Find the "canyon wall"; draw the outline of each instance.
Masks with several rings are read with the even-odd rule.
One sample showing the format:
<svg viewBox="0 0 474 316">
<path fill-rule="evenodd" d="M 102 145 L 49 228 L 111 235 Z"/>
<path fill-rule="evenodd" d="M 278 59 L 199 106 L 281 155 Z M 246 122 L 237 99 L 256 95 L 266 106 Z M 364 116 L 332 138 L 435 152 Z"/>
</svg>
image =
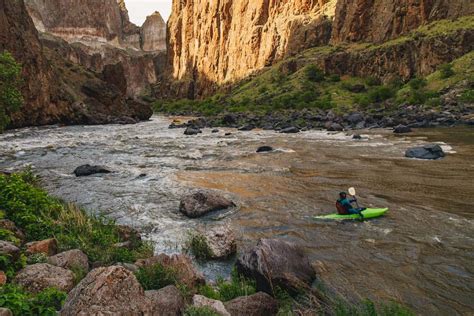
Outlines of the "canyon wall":
<svg viewBox="0 0 474 316">
<path fill-rule="evenodd" d="M 168 23 L 168 49 L 175 79 L 197 82 L 196 95 L 204 93 L 210 82 L 219 84 L 236 80 L 244 77 L 287 56 L 309 47 L 328 44 L 330 34 L 327 30 L 328 20 L 323 16 L 333 16 L 335 0 L 304 0 L 286 1 L 264 0 L 228 0 L 218 1 L 196 0 L 173 0 L 173 12 Z"/>
<path fill-rule="evenodd" d="M 12 120 L 9 128 L 18 127 L 59 123 L 71 124 L 131 123 L 150 118 L 151 114 L 150 106 L 131 100 L 126 100 L 125 95 L 115 83 L 106 81 L 108 77 L 90 72 L 79 65 L 74 65 L 65 59 L 58 51 L 44 47 L 38 36 L 38 33 L 32 20 L 28 13 L 23 0 L 0 0 L 0 51 L 9 51 L 22 66 L 22 75 L 24 82 L 22 89 L 24 104 L 18 112 L 9 114 Z M 124 80 L 123 74 L 118 80 Z"/>
<path fill-rule="evenodd" d="M 474 14 L 474 2 L 470 0 L 305 0 L 288 1 L 266 0 L 225 0 L 212 2 L 203 0 L 174 0 L 172 15 L 168 23 L 169 62 L 172 66 L 172 74 L 176 96 L 199 97 L 210 94 L 219 86 L 234 82 L 247 76 L 286 57 L 296 54 L 310 47 L 357 42 L 383 42 L 400 36 L 420 26 L 436 20 Z M 350 66 L 351 73 L 358 72 Z"/>
<path fill-rule="evenodd" d="M 166 49 L 166 25 L 160 14 L 156 12 L 148 17 L 142 28 L 130 22 L 128 13 L 124 0 L 26 0 L 27 7 L 37 29 L 44 34 L 41 38 L 47 46 L 61 51 L 71 62 L 80 64 L 95 72 L 103 72 L 105 66 L 121 63 L 124 69 L 127 87 L 126 94 L 130 97 L 135 97 L 149 92 L 151 85 L 156 83 L 158 75 L 163 71 L 154 61 L 164 56 Z M 69 48 L 62 40 L 70 44 Z"/>
<path fill-rule="evenodd" d="M 474 14 L 474 1 L 470 0 L 360 0 L 338 0 L 332 34 L 331 42 L 335 44 L 343 42 L 383 42 L 397 37 L 432 21 L 449 18 L 456 18 L 461 16 Z"/>
</svg>

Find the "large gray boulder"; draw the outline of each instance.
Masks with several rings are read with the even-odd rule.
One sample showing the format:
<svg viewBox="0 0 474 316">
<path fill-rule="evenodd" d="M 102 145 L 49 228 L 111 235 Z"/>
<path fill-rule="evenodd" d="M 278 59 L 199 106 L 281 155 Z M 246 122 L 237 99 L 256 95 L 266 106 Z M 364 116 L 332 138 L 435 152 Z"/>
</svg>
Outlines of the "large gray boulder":
<svg viewBox="0 0 474 316">
<path fill-rule="evenodd" d="M 209 229 L 205 232 L 203 234 L 205 238 L 211 252 L 211 259 L 223 259 L 228 257 L 234 254 L 237 250 L 237 246 L 235 234 L 231 228 L 226 225 L 222 225 Z"/>
<path fill-rule="evenodd" d="M 153 311 L 153 303 L 146 295 L 133 273 L 122 267 L 116 266 L 103 267 L 92 270 L 69 294 L 60 315 L 115 315 L 141 315 L 145 314 L 152 315 Z"/>
<path fill-rule="evenodd" d="M 74 274 L 69 270 L 51 265 L 46 263 L 36 264 L 27 266 L 16 275 L 14 282 L 18 284 L 30 292 L 37 293 L 42 291 L 48 288 L 53 287 L 65 292 L 69 292 L 74 286 Z"/>
<path fill-rule="evenodd" d="M 410 148 L 406 151 L 405 156 L 408 158 L 416 158 L 421 159 L 432 160 L 439 159 L 445 157 L 445 153 L 444 152 L 440 146 L 436 144 L 428 144 L 421 147 L 418 147 Z"/>
<path fill-rule="evenodd" d="M 75 250 L 71 250 L 60 253 L 54 256 L 49 257 L 47 261 L 50 264 L 60 267 L 64 268 L 69 269 L 79 268 L 85 271 L 89 271 L 89 264 L 87 255 L 80 250 L 76 249 Z"/>
<path fill-rule="evenodd" d="M 255 247 L 243 253 L 238 259 L 236 263 L 236 268 L 239 273 L 256 280 L 258 291 L 262 291 L 272 295 L 276 287 L 280 287 L 292 293 L 296 293 L 309 288 L 316 275 L 309 261 L 302 248 L 294 244 L 280 240 L 272 239 L 261 239 Z"/>
<path fill-rule="evenodd" d="M 171 285 L 166 287 L 159 290 L 146 291 L 145 294 L 152 302 L 154 310 L 153 316 L 178 316 L 182 315 L 185 309 L 186 305 L 185 299 L 179 290 L 173 285 Z"/>
<path fill-rule="evenodd" d="M 4 255 L 11 256 L 15 261 L 20 255 L 20 249 L 12 243 L 7 241 L 0 240 L 0 255 Z"/>
<path fill-rule="evenodd" d="M 191 218 L 195 218 L 200 217 L 206 214 L 214 211 L 223 210 L 235 206 L 234 203 L 223 196 L 214 192 L 201 191 L 190 195 L 186 196 L 181 200 L 179 209 L 181 213 Z"/>
<path fill-rule="evenodd" d="M 263 292 L 259 292 L 249 296 L 238 297 L 226 303 L 225 304 L 226 310 L 233 316 L 259 316 L 263 315 L 270 316 L 278 314 L 278 302 L 271 296 Z"/>
</svg>

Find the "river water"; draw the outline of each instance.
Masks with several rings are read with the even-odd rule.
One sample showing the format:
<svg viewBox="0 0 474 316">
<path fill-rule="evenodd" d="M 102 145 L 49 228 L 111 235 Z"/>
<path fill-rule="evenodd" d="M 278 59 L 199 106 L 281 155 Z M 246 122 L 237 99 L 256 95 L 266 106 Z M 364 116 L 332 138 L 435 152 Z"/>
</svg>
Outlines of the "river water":
<svg viewBox="0 0 474 316">
<path fill-rule="evenodd" d="M 83 126 L 30 128 L 11 131 L 0 136 L 0 170 L 17 170 L 29 165 L 42 177 L 42 183 L 49 192 L 67 201 L 76 202 L 91 211 L 104 213 L 122 223 L 140 228 L 148 238 L 156 243 L 156 252 L 179 252 L 189 230 L 228 223 L 238 232 L 240 248 L 248 247 L 263 237 L 280 238 L 296 242 L 304 246 L 318 270 L 320 279 L 332 290 L 352 300 L 367 298 L 378 300 L 394 300 L 404 303 L 420 314 L 471 314 L 474 308 L 474 128 L 426 129 L 405 136 L 396 136 L 387 130 L 363 131 L 364 140 L 354 140 L 348 134 L 310 131 L 292 135 L 285 135 L 270 131 L 241 132 L 227 128 L 214 135 L 209 129 L 199 136 L 184 136 L 181 129 L 167 129 L 171 119 L 154 116 L 151 121 L 133 125 Z M 312 220 L 312 216 L 332 212 L 338 193 L 351 185 L 357 188 L 360 203 L 365 206 L 390 207 L 389 214 L 383 218 L 362 222 L 330 222 Z M 240 207 L 229 212 L 195 220 L 187 219 L 178 212 L 180 197 L 198 189 L 216 189 L 231 197 Z M 405 148 L 428 142 L 439 142 L 449 154 L 445 159 L 434 161 L 404 159 Z M 72 173 L 77 166 L 88 163 L 107 166 L 114 173 L 77 179 Z M 209 277 L 229 273 L 231 262 L 217 262 L 200 266 Z M 271 153 L 255 154 L 256 147 L 268 144 L 277 150 Z"/>
</svg>

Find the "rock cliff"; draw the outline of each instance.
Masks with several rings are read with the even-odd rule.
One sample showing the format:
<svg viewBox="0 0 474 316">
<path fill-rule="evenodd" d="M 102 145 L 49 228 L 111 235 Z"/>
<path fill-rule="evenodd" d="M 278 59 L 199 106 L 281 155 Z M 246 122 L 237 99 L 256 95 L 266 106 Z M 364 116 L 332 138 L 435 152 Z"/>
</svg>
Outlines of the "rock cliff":
<svg viewBox="0 0 474 316">
<path fill-rule="evenodd" d="M 381 42 L 392 39 L 419 27 L 424 24 L 437 20 L 449 18 L 456 18 L 465 15 L 474 14 L 474 2 L 470 0 L 382 0 L 378 1 L 370 0 L 339 0 L 337 4 L 335 19 L 333 24 L 332 43 L 349 42 Z"/>
<path fill-rule="evenodd" d="M 173 88 L 168 91 L 175 91 L 176 96 L 199 97 L 213 92 L 217 86 L 237 81 L 288 56 L 294 55 L 310 47 L 329 45 L 341 45 L 348 42 L 384 42 L 405 34 L 412 30 L 436 20 L 474 14 L 474 2 L 467 0 L 379 0 L 300 0 L 296 1 L 244 0 L 226 0 L 214 2 L 204 1 L 174 0 L 172 14 L 168 23 L 169 62 L 172 66 Z M 395 59 L 389 68 L 375 71 L 367 71 L 375 67 L 363 64 L 367 59 L 356 60 L 357 55 L 351 55 L 352 64 L 348 65 L 348 73 L 359 74 L 374 72 L 384 73 L 385 78 L 390 71 L 398 69 L 397 64 L 400 60 Z M 419 60 L 412 65 L 424 67 L 423 69 L 410 69 L 407 73 L 423 73 L 436 67 L 436 62 L 428 62 Z M 417 56 L 416 50 L 425 48 L 414 47 L 410 55 Z M 342 65 L 334 64 L 336 72 L 341 72 Z M 344 66 L 348 64 L 345 60 L 340 60 Z M 331 62 L 325 62 L 326 68 L 330 66 Z M 378 60 L 377 65 L 381 64 L 383 60 Z M 357 65 L 362 69 L 353 69 Z"/>
<path fill-rule="evenodd" d="M 335 0 L 298 0 L 294 1 L 244 0 L 228 0 L 211 2 L 202 0 L 195 1 L 187 0 L 173 0 L 172 16 L 168 22 L 168 45 L 170 62 L 173 66 L 173 77 L 179 80 L 187 80 L 198 83 L 197 94 L 200 94 L 199 90 L 206 89 L 206 82 L 223 83 L 242 78 L 253 72 L 302 49 L 328 43 L 330 35 L 324 15 L 333 16 Z"/>
<path fill-rule="evenodd" d="M 156 83 L 157 75 L 162 71 L 155 66 L 154 60 L 163 55 L 166 48 L 166 25 L 158 12 L 150 16 L 141 28 L 130 22 L 128 13 L 124 0 L 105 0 L 101 1 L 89 0 L 26 0 L 28 10 L 38 30 L 44 34 L 41 38 L 49 48 L 54 46 L 62 51 L 64 57 L 95 72 L 102 72 L 105 66 L 122 63 L 127 87 L 126 93 L 130 98 L 146 93 L 152 84 Z M 67 48 L 67 42 L 72 46 Z M 58 43 L 53 43 L 56 39 Z"/>
<path fill-rule="evenodd" d="M 23 1 L 0 0 L 0 51 L 6 50 L 12 53 L 16 60 L 22 64 L 24 84 L 22 91 L 24 98 L 24 105 L 18 112 L 11 115 L 12 121 L 10 127 L 18 127 L 59 123 L 72 124 L 131 123 L 150 117 L 151 113 L 150 107 L 131 100 L 127 101 L 124 94 L 117 85 L 111 82 L 106 82 L 106 76 L 99 76 L 67 61 L 63 57 L 58 51 L 44 47 L 39 39 L 37 31 Z"/>
</svg>

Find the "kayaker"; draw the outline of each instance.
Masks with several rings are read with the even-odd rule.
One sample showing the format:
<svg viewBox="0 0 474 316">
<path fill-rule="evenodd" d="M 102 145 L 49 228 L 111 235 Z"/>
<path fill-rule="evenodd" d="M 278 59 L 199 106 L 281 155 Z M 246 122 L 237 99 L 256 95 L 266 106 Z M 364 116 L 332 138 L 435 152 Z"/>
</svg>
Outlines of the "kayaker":
<svg viewBox="0 0 474 316">
<path fill-rule="evenodd" d="M 336 205 L 337 210 L 340 215 L 359 214 L 357 215 L 364 216 L 360 213 L 365 209 L 363 208 L 354 208 L 351 204 L 357 202 L 357 198 L 351 199 L 349 199 L 346 192 L 340 192 L 339 197 L 341 197 L 337 200 Z"/>
</svg>

